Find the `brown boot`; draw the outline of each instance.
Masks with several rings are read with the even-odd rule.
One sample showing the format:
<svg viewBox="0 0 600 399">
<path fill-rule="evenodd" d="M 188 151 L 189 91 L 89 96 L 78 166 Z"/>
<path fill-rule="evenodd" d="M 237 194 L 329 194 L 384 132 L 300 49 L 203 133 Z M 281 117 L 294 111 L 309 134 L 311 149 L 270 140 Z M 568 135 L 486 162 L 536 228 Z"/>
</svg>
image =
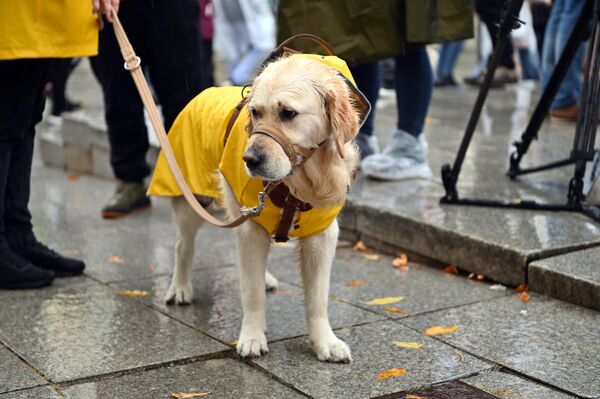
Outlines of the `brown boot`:
<svg viewBox="0 0 600 399">
<path fill-rule="evenodd" d="M 554 109 L 550 109 L 549 114 L 550 118 L 562 121 L 574 122 L 578 120 L 577 119 L 580 107 L 580 104 L 577 102 L 567 107 Z"/>
</svg>

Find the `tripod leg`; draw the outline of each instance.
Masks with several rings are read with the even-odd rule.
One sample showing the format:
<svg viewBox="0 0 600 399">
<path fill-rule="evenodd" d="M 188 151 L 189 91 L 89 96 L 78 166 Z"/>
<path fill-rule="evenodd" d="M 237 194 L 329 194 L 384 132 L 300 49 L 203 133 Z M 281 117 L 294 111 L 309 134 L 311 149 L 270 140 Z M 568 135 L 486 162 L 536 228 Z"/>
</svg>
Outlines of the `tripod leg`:
<svg viewBox="0 0 600 399">
<path fill-rule="evenodd" d="M 531 144 L 532 140 L 537 138 L 537 134 L 541 126 L 553 100 L 562 82 L 584 36 L 593 13 L 594 0 L 586 0 L 576 24 L 555 67 L 539 101 L 531 117 L 528 125 L 520 140 L 513 143 L 515 147 L 515 151 L 511 154 L 509 168 L 507 174 L 510 178 L 514 178 L 520 174 L 520 163 L 524 155 L 528 150 Z"/>
<path fill-rule="evenodd" d="M 498 32 L 498 39 L 490 62 L 487 69 L 483 82 L 481 86 L 460 146 L 452 168 L 448 165 L 442 166 L 442 178 L 446 193 L 445 197 L 442 198 L 441 202 L 451 202 L 459 198 L 456 188 L 456 184 L 466 153 L 471 141 L 490 87 L 494 76 L 495 71 L 499 63 L 507 41 L 510 40 L 509 35 L 512 29 L 518 27 L 518 18 L 519 12 L 524 0 L 510 0 L 506 14 L 501 23 Z"/>
<path fill-rule="evenodd" d="M 600 6 L 600 0 L 597 0 L 594 9 L 594 30 L 587 57 L 587 68 L 584 81 L 582 97 L 581 101 L 582 105 L 578 117 L 575 137 L 571 157 L 576 159 L 574 176 L 569 183 L 568 204 L 579 204 L 584 200 L 583 187 L 583 180 L 585 173 L 586 163 L 593 160 L 594 156 L 594 149 L 600 103 Z"/>
</svg>

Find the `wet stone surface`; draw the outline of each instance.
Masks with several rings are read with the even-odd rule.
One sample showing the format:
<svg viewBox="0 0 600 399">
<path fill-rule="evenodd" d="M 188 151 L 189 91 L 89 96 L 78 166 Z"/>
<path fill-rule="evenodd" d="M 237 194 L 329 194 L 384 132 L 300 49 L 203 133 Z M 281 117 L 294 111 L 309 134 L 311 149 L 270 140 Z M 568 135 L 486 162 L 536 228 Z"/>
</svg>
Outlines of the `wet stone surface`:
<svg viewBox="0 0 600 399">
<path fill-rule="evenodd" d="M 0 340 L 55 382 L 75 379 L 127 369 L 209 354 L 229 349 L 214 340 L 131 299 L 122 297 L 106 287 L 86 288 L 60 291 L 42 290 L 35 296 L 20 297 L 16 300 L 6 301 L 0 309 L 0 319 L 12 322 L 0 324 Z"/>
<path fill-rule="evenodd" d="M 210 393 L 207 398 L 220 398 L 227 399 L 231 398 L 250 399 L 273 398 L 302 398 L 303 396 L 268 377 L 264 374 L 250 366 L 230 359 L 216 359 L 179 366 L 173 366 L 158 370 L 152 370 L 92 383 L 86 383 L 64 389 L 63 394 L 66 399 L 79 399 L 86 398 L 105 399 L 122 398 L 133 399 L 168 398 L 175 393 Z"/>
<path fill-rule="evenodd" d="M 153 279 L 125 281 L 113 286 L 119 289 L 136 289 L 147 290 L 151 295 L 139 299 L 151 303 L 163 312 L 227 343 L 237 340 L 242 320 L 242 309 L 240 300 L 238 271 L 236 267 L 224 267 L 217 269 L 195 270 L 193 281 L 195 298 L 190 306 L 166 305 L 164 298 L 170 279 L 166 277 L 158 277 Z M 305 315 L 303 290 L 295 286 L 281 282 L 277 291 L 267 293 L 267 340 L 272 341 L 309 334 Z M 330 301 L 329 308 L 330 321 L 333 328 L 345 327 L 380 320 L 385 317 L 336 301 Z"/>
<path fill-rule="evenodd" d="M 438 399 L 497 399 L 497 397 L 467 385 L 457 382 L 447 382 L 449 383 L 444 383 L 428 388 L 404 394 L 400 394 L 399 396 L 392 395 L 390 399 L 415 399 L 419 398 Z"/>
<path fill-rule="evenodd" d="M 35 388 L 17 391 L 12 393 L 0 394 L 0 398 L 5 399 L 61 399 L 61 397 L 55 390 L 50 387 L 38 387 L 40 388 Z"/>
<path fill-rule="evenodd" d="M 254 361 L 259 365 L 312 397 L 319 398 L 347 398 L 349 394 L 354 398 L 367 398 L 399 392 L 462 377 L 490 368 L 491 366 L 469 355 L 437 341 L 401 326 L 393 321 L 385 321 L 336 331 L 336 335 L 348 344 L 352 352 L 353 360 L 352 364 L 328 364 L 317 360 L 307 339 L 301 338 L 283 341 L 271 344 L 269 355 Z M 406 369 L 406 374 L 378 381 L 378 374 L 390 368 Z M 423 349 L 407 349 L 395 347 L 393 341 L 419 342 L 424 344 Z"/>
<path fill-rule="evenodd" d="M 400 320 L 399 322 L 417 330 L 422 331 L 432 326 L 457 326 L 459 330 L 450 334 L 435 337 L 460 349 L 534 378 L 550 386 L 557 387 L 573 394 L 588 398 L 600 396 L 600 330 L 596 327 L 600 322 L 600 316 L 597 312 L 531 293 L 530 300 L 526 303 L 520 301 L 518 295 L 496 299 L 480 303 Z"/>
<path fill-rule="evenodd" d="M 0 345 L 0 393 L 46 384 L 46 381 L 28 365 L 6 348 Z"/>
<path fill-rule="evenodd" d="M 467 384 L 493 395 L 501 399 L 520 399 L 524 398 L 563 399 L 575 398 L 575 396 L 568 395 L 533 382 L 524 379 L 515 375 L 504 372 L 492 371 L 487 371 L 475 376 L 461 380 Z"/>
</svg>

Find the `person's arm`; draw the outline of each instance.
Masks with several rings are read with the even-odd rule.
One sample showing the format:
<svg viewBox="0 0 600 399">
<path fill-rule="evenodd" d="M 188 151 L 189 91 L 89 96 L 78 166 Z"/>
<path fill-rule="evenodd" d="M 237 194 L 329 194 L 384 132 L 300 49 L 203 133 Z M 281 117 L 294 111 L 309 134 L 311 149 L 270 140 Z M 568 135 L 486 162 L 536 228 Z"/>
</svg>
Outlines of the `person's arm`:
<svg viewBox="0 0 600 399">
<path fill-rule="evenodd" d="M 120 0 L 92 0 L 93 7 L 93 11 L 94 15 L 98 14 L 99 12 L 105 15 L 109 22 L 112 22 L 112 11 L 117 12 L 119 7 Z"/>
</svg>

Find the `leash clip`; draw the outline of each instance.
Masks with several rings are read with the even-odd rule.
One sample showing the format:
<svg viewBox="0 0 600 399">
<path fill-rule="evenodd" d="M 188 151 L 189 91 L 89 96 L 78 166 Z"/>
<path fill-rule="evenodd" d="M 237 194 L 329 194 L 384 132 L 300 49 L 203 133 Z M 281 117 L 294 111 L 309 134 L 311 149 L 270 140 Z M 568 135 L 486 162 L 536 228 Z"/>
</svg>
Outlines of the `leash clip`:
<svg viewBox="0 0 600 399">
<path fill-rule="evenodd" d="M 244 217 L 254 217 L 259 216 L 264 208 L 267 204 L 266 198 L 267 196 L 267 190 L 258 193 L 258 204 L 254 207 L 250 208 L 246 207 L 241 207 L 240 212 Z"/>
</svg>

